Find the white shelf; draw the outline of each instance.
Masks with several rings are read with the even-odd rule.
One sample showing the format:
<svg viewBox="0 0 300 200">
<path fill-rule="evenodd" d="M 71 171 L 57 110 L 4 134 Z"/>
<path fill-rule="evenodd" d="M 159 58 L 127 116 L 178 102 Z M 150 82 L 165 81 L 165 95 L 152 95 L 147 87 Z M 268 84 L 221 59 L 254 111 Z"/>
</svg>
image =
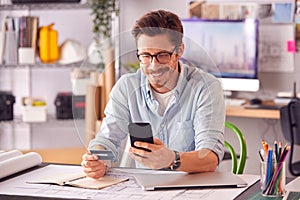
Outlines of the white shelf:
<svg viewBox="0 0 300 200">
<path fill-rule="evenodd" d="M 48 114 L 47 116 L 47 120 L 44 122 L 24 122 L 21 115 L 15 115 L 13 120 L 4 121 L 0 121 L 0 125 L 20 125 L 29 124 L 35 126 L 40 126 L 59 127 L 72 127 L 77 123 L 83 123 L 84 121 L 84 119 L 56 119 L 56 116 L 52 114 Z"/>
<path fill-rule="evenodd" d="M 0 10 L 50 10 L 48 9 L 57 10 L 55 9 L 59 10 L 78 9 L 85 9 L 89 8 L 89 6 L 86 2 L 86 4 L 74 3 L 40 3 L 38 4 L 17 4 L 1 5 L 0 3 Z"/>
<path fill-rule="evenodd" d="M 5 68 L 16 69 L 30 68 L 32 69 L 37 68 L 41 69 L 58 68 L 74 68 L 79 66 L 84 68 L 91 69 L 96 69 L 95 65 L 82 61 L 78 62 L 69 64 L 61 64 L 57 63 L 49 64 L 45 64 L 38 62 L 34 64 L 0 64 L 0 70 Z"/>
</svg>

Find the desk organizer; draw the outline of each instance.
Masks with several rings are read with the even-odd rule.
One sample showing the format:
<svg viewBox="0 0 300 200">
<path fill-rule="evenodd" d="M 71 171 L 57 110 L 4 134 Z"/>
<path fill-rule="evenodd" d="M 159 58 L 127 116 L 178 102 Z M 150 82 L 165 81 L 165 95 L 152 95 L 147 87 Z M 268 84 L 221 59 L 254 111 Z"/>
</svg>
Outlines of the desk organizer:
<svg viewBox="0 0 300 200">
<path fill-rule="evenodd" d="M 45 122 L 47 119 L 47 109 L 46 102 L 44 99 L 38 98 L 24 97 L 26 98 L 22 98 L 22 104 L 23 102 L 22 111 L 22 118 L 24 122 Z"/>
</svg>

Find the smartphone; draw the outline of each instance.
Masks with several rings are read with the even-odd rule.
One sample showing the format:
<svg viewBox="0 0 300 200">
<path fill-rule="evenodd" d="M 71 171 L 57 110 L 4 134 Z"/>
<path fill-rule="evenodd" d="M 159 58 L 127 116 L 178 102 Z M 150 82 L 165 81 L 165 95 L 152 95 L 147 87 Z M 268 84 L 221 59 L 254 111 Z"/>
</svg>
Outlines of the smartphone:
<svg viewBox="0 0 300 200">
<path fill-rule="evenodd" d="M 151 152 L 151 150 L 144 148 L 140 147 L 136 147 L 134 144 L 135 141 L 139 141 L 151 143 L 154 144 L 152 131 L 151 124 L 147 123 L 130 123 L 128 126 L 130 136 L 131 146 L 136 148 L 141 149 L 146 151 Z"/>
</svg>

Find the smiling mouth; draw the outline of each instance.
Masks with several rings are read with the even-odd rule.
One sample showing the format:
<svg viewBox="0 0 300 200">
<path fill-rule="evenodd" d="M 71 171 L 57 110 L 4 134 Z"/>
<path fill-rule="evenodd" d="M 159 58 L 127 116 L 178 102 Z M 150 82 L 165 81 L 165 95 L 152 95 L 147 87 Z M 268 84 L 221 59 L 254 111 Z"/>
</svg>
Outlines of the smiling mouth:
<svg viewBox="0 0 300 200">
<path fill-rule="evenodd" d="M 168 71 L 168 69 L 159 69 L 161 70 L 153 71 L 150 73 L 149 74 L 153 77 L 159 77 L 163 75 L 164 73 Z"/>
<path fill-rule="evenodd" d="M 150 74 L 154 77 L 158 77 L 163 75 L 162 74 L 165 72 L 158 72 L 160 73 L 154 72 L 156 73 L 152 73 Z"/>
</svg>

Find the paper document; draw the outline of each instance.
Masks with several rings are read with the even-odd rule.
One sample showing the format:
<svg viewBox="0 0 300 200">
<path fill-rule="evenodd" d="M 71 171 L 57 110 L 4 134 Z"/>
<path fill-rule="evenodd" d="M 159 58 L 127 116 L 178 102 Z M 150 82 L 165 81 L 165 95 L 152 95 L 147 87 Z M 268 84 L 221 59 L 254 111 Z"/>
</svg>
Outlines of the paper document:
<svg viewBox="0 0 300 200">
<path fill-rule="evenodd" d="M 291 191 L 295 191 L 300 192 L 300 177 L 298 177 L 296 178 L 292 181 L 286 185 L 286 190 L 289 191 L 287 190 Z"/>
<path fill-rule="evenodd" d="M 295 178 L 293 181 L 292 181 L 286 185 L 286 191 L 287 191 L 282 200 L 299 199 L 300 199 L 300 177 Z"/>
</svg>

